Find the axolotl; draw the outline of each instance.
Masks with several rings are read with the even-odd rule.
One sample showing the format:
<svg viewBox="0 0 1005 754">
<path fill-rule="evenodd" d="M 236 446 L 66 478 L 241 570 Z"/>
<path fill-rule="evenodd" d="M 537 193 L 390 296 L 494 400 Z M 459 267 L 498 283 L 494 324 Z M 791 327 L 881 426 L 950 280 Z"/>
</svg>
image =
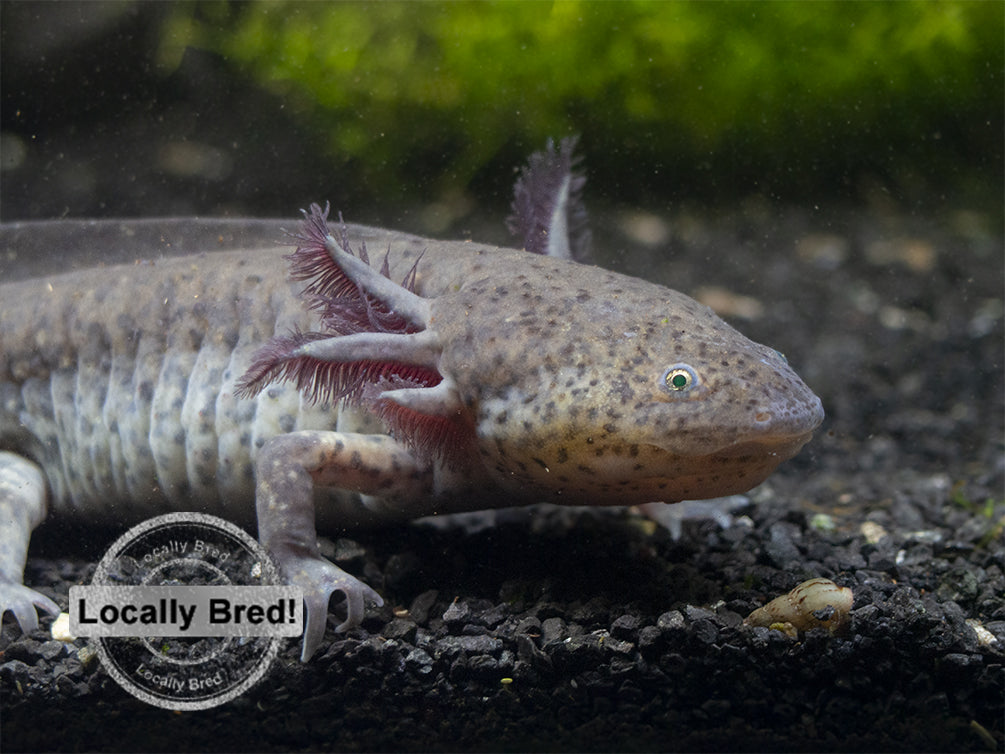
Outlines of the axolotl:
<svg viewBox="0 0 1005 754">
<path fill-rule="evenodd" d="M 361 623 L 366 600 L 383 605 L 378 592 L 320 555 L 316 526 L 331 530 L 438 514 L 537 503 L 629 506 L 726 496 L 751 489 L 801 449 L 824 418 L 821 403 L 777 351 L 747 339 L 704 306 L 672 289 L 575 261 L 587 238 L 571 141 L 534 156 L 518 182 L 512 224 L 525 250 L 426 239 L 329 221 L 329 212 L 314 204 L 305 216 L 285 275 L 281 249 L 267 245 L 92 268 L 0 283 L 0 610 L 11 611 L 25 633 L 38 627 L 36 609 L 58 614 L 59 606 L 22 582 L 31 532 L 49 513 L 120 525 L 170 511 L 200 510 L 251 527 L 257 514 L 258 534 L 289 582 L 303 589 L 306 611 L 302 658 L 307 660 L 323 642 L 330 598 L 337 590 L 345 595 L 345 630 Z M 370 263 L 366 242 L 384 251 L 383 261 Z M 59 259 L 59 242 L 46 250 Z"/>
</svg>

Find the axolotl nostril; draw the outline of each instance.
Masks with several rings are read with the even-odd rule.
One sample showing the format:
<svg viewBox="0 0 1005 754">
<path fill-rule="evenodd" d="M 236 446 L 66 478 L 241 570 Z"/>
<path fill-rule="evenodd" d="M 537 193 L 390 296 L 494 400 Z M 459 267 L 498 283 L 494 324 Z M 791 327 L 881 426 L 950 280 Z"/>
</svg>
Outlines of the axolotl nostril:
<svg viewBox="0 0 1005 754">
<path fill-rule="evenodd" d="M 602 505 L 666 503 L 727 495 L 752 488 L 804 445 L 824 417 L 820 402 L 777 352 L 746 339 L 708 309 L 677 291 L 574 261 L 589 243 L 570 140 L 534 156 L 518 183 L 512 223 L 525 251 L 437 241 L 328 222 L 328 210 L 310 208 L 289 259 L 292 282 L 277 274 L 278 250 L 265 247 L 159 260 L 152 266 L 121 265 L 0 284 L 0 610 L 11 610 L 26 631 L 36 626 L 35 607 L 58 612 L 55 603 L 21 583 L 30 532 L 47 512 L 124 522 L 176 510 L 203 510 L 248 524 L 254 498 L 259 534 L 291 583 L 303 587 L 307 611 L 302 657 L 308 658 L 323 640 L 330 595 L 339 590 L 346 596 L 346 628 L 360 623 L 366 598 L 383 604 L 377 592 L 325 559 L 318 550 L 316 523 L 327 529 L 434 514 L 541 502 Z M 382 264 L 370 264 L 365 239 L 387 247 Z"/>
</svg>

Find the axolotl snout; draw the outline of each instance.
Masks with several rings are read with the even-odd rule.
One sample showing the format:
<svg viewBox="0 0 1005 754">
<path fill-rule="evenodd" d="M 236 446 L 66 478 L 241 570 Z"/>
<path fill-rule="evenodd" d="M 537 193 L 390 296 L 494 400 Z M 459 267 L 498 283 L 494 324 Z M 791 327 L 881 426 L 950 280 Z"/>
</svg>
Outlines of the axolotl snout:
<svg viewBox="0 0 1005 754">
<path fill-rule="evenodd" d="M 264 284 L 274 251 L 212 255 L 198 262 L 209 273 L 185 278 L 185 260 L 161 263 L 149 271 L 156 280 L 187 280 L 171 288 L 178 299 L 150 318 L 126 297 L 102 296 L 103 307 L 43 339 L 47 348 L 33 353 L 31 300 L 21 300 L 17 313 L 0 305 L 0 398 L 0 608 L 12 610 L 25 629 L 33 628 L 34 606 L 56 611 L 54 602 L 19 583 L 29 532 L 44 516 L 47 502 L 56 512 L 116 519 L 116 501 L 145 498 L 150 504 L 132 504 L 131 515 L 198 508 L 236 517 L 238 499 L 254 490 L 260 539 L 274 555 L 288 580 L 304 589 L 307 612 L 303 657 L 308 658 L 322 642 L 331 593 L 345 593 L 347 614 L 342 628 L 360 623 L 366 598 L 382 604 L 379 594 L 320 555 L 314 521 L 333 526 L 532 503 L 626 505 L 716 497 L 749 490 L 804 446 L 824 417 L 820 402 L 776 351 L 746 339 L 707 308 L 677 291 L 570 260 L 581 218 L 570 201 L 582 183 L 570 169 L 571 142 L 544 155 L 549 180 L 535 187 L 533 172 L 523 176 L 524 194 L 542 191 L 550 198 L 514 204 L 526 249 L 549 250 L 551 257 L 464 243 L 391 242 L 382 265 L 372 264 L 356 229 L 328 223 L 327 210 L 310 208 L 289 259 L 295 285 Z M 67 457 L 81 452 L 81 411 L 89 432 L 119 437 L 89 455 L 92 466 L 68 472 Z M 223 292 L 234 297 L 230 304 L 191 301 Z M 148 444 L 141 452 L 126 450 L 125 442 Z M 145 336 L 166 322 L 170 332 Z"/>
</svg>

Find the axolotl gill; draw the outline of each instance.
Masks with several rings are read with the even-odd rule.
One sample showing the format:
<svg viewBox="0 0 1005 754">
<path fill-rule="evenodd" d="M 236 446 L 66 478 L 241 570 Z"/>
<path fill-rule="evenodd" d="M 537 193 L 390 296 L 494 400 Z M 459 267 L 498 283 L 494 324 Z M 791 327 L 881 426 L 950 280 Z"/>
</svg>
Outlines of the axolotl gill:
<svg viewBox="0 0 1005 754">
<path fill-rule="evenodd" d="M 36 608 L 58 614 L 54 601 L 21 583 L 31 532 L 48 514 L 121 525 L 170 511 L 199 510 L 251 527 L 257 515 L 258 534 L 289 582 L 303 588 L 306 610 L 302 658 L 306 660 L 322 644 L 332 593 L 344 593 L 346 616 L 339 630 L 359 625 L 367 599 L 383 605 L 379 593 L 321 556 L 316 527 L 327 531 L 437 514 L 537 503 L 620 506 L 709 498 L 747 491 L 800 450 L 824 418 L 821 403 L 776 350 L 748 340 L 704 306 L 675 290 L 572 260 L 588 243 L 572 139 L 534 155 L 518 181 L 511 224 L 525 250 L 433 240 L 333 222 L 316 204 L 306 213 L 285 273 L 282 250 L 273 244 L 91 268 L 0 283 L 0 609 L 11 612 L 26 633 L 38 627 Z M 26 222 L 0 238 L 20 254 L 16 239 L 49 233 L 48 253 L 59 259 L 58 232 Z M 366 243 L 386 253 L 371 264 Z M 107 226 L 78 227 L 100 237 Z"/>
</svg>

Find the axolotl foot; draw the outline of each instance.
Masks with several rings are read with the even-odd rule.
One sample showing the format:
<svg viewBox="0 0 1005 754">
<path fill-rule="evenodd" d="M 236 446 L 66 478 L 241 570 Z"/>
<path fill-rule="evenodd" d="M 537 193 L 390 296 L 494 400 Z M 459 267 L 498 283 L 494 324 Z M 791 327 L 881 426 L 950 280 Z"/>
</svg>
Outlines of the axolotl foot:
<svg viewBox="0 0 1005 754">
<path fill-rule="evenodd" d="M 734 495 L 706 500 L 689 500 L 671 504 L 649 503 L 638 506 L 639 510 L 645 515 L 668 530 L 672 539 L 677 542 L 683 536 L 683 524 L 688 521 L 701 520 L 711 520 L 721 528 L 729 528 L 733 523 L 732 512 L 750 506 L 750 498 L 745 495 Z"/>
<path fill-rule="evenodd" d="M 23 633 L 27 635 L 38 628 L 37 608 L 56 616 L 61 612 L 59 606 L 49 598 L 34 590 L 22 584 L 10 581 L 0 577 L 0 618 L 9 611 L 17 621 Z"/>
<path fill-rule="evenodd" d="M 36 607 L 54 615 L 61 613 L 58 605 L 47 597 L 21 583 L 31 532 L 46 516 L 46 481 L 41 468 L 31 461 L 12 452 L 0 451 L 0 620 L 9 610 L 25 634 L 35 631 L 39 626 Z"/>
<path fill-rule="evenodd" d="M 278 559 L 287 582 L 302 589 L 306 611 L 301 660 L 305 662 L 316 652 L 323 640 L 326 628 L 330 596 L 337 591 L 342 592 L 346 600 L 346 619 L 336 627 L 336 631 L 344 631 L 359 625 L 364 617 L 364 604 L 367 599 L 382 607 L 384 603 L 380 595 L 367 585 L 320 556 L 311 552 L 281 551 L 272 553 Z"/>
</svg>

